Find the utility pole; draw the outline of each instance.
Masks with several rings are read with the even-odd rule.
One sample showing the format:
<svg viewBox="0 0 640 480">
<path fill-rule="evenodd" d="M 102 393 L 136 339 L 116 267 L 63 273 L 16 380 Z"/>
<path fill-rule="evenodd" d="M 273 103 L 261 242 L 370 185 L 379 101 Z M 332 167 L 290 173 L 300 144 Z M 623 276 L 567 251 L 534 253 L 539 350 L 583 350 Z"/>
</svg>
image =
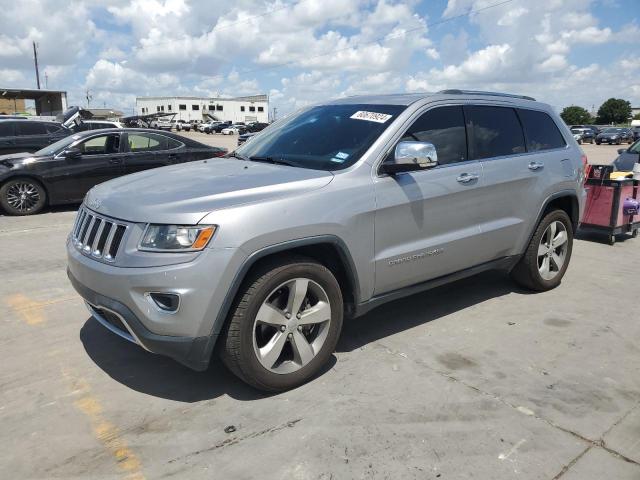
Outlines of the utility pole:
<svg viewBox="0 0 640 480">
<path fill-rule="evenodd" d="M 36 43 L 34 40 L 33 43 L 34 59 L 35 65 L 35 69 L 37 84 L 37 88 L 40 89 L 40 85 L 39 70 L 38 65 L 37 48 Z"/>
<path fill-rule="evenodd" d="M 272 117 L 272 121 L 275 121 L 276 119 L 277 111 L 277 107 L 274 107 L 273 110 Z"/>
<path fill-rule="evenodd" d="M 87 108 L 89 108 L 91 99 L 92 99 L 92 95 L 91 95 L 89 90 L 87 88 L 86 92 Z"/>
<path fill-rule="evenodd" d="M 48 75 L 46 71 L 46 69 L 44 73 L 45 79 L 45 89 L 48 89 Z"/>
</svg>

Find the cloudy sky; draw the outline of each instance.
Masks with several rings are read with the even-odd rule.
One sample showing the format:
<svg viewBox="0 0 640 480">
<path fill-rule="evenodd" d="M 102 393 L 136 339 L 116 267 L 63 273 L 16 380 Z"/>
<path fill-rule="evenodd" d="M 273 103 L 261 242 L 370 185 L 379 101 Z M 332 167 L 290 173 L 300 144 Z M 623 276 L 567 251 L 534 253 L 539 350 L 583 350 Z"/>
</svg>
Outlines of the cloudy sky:
<svg viewBox="0 0 640 480">
<path fill-rule="evenodd" d="M 487 89 L 532 95 L 559 108 L 574 103 L 590 109 L 611 96 L 630 100 L 634 106 L 640 105 L 640 0 L 226 0 L 0 0 L 0 87 L 35 87 L 31 41 L 38 42 L 42 80 L 46 72 L 48 88 L 67 90 L 70 104 L 85 104 L 84 92 L 88 89 L 93 97 L 92 105 L 115 107 L 131 113 L 136 96 L 157 95 L 231 96 L 265 93 L 282 114 L 308 103 L 338 96 L 377 92 L 432 91 L 447 88 Z"/>
</svg>

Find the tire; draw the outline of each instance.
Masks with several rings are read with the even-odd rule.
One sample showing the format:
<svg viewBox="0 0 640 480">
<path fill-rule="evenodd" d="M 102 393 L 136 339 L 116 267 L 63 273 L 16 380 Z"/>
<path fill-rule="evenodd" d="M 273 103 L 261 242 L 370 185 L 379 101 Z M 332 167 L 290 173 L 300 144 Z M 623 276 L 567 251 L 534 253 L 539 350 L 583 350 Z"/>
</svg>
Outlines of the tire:
<svg viewBox="0 0 640 480">
<path fill-rule="evenodd" d="M 600 145 L 601 143 L 602 142 L 596 141 L 596 145 Z"/>
<path fill-rule="evenodd" d="M 573 229 L 571 221 L 567 213 L 562 210 L 553 210 L 545 215 L 536 229 L 524 254 L 511 273 L 512 279 L 521 286 L 528 289 L 541 292 L 553 289 L 560 284 L 568 266 L 571 257 L 573 240 Z M 562 225 L 566 234 L 566 241 L 553 248 L 548 247 L 549 234 L 548 230 L 553 223 L 556 227 L 556 240 L 561 238 L 557 236 L 561 230 L 558 223 Z M 545 265 L 547 265 L 546 271 L 547 278 L 542 277 Z M 544 247 L 548 248 L 547 253 L 540 253 Z M 558 260 L 563 260 L 558 270 Z M 539 258 L 543 259 L 541 264 Z"/>
<path fill-rule="evenodd" d="M 611 246 L 615 245 L 617 239 L 615 234 L 610 234 L 607 239 L 609 245 Z"/>
<path fill-rule="evenodd" d="M 31 178 L 20 177 L 9 180 L 0 187 L 0 205 L 7 214 L 14 216 L 21 216 L 32 215 L 38 213 L 43 209 L 47 202 L 47 196 L 46 191 L 41 183 Z"/>
<path fill-rule="evenodd" d="M 617 144 L 615 145 L 621 145 L 622 142 L 621 139 L 617 139 L 615 143 Z"/>
<path fill-rule="evenodd" d="M 219 341 L 219 353 L 225 365 L 243 381 L 262 391 L 277 392 L 297 387 L 312 378 L 328 361 L 336 346 L 342 326 L 343 316 L 343 304 L 342 295 L 338 282 L 330 270 L 308 257 L 293 255 L 283 259 L 269 261 L 259 268 L 244 281 L 229 314 L 227 324 Z M 300 318 L 296 315 L 287 318 L 282 314 L 288 308 L 286 303 L 295 305 L 294 297 L 302 302 Z M 305 322 L 324 317 L 329 320 L 297 326 L 298 318 Z M 258 319 L 258 314 L 263 309 L 262 318 L 270 320 L 264 323 Z M 306 292 L 302 298 L 295 293 Z M 305 317 L 305 312 L 316 313 Z"/>
</svg>

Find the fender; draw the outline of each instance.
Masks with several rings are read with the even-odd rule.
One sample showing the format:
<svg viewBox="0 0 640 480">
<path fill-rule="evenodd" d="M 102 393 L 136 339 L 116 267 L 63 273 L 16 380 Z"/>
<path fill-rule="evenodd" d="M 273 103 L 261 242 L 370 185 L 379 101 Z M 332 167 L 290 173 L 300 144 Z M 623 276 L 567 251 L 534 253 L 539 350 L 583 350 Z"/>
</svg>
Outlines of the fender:
<svg viewBox="0 0 640 480">
<path fill-rule="evenodd" d="M 222 328 L 227 317 L 233 301 L 238 293 L 241 284 L 249 270 L 258 260 L 272 254 L 289 250 L 300 247 L 309 246 L 317 244 L 330 244 L 336 247 L 340 255 L 340 259 L 343 263 L 348 279 L 354 290 L 354 295 L 357 303 L 360 298 L 360 292 L 358 280 L 358 276 L 356 268 L 348 248 L 344 241 L 335 235 L 317 235 L 288 241 L 272 245 L 259 249 L 248 256 L 237 272 L 228 290 L 222 305 L 213 324 L 211 336 L 216 336 Z"/>
<path fill-rule="evenodd" d="M 525 245 L 525 250 L 531 241 L 546 209 L 552 201 L 559 198 L 568 197 L 572 199 L 572 211 L 570 215 L 574 232 L 577 230 L 579 219 L 579 201 L 575 190 L 562 190 L 551 195 L 543 202 L 542 206 L 539 210 L 535 223 L 528 237 L 527 243 Z"/>
</svg>

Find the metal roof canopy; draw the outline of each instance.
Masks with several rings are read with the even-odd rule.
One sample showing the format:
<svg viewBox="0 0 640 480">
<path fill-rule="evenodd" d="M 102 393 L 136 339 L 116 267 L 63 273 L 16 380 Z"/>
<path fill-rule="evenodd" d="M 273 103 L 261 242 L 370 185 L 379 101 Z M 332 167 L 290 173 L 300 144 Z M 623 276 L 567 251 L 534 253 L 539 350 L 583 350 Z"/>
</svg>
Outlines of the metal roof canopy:
<svg viewBox="0 0 640 480">
<path fill-rule="evenodd" d="M 34 100 L 37 115 L 45 115 L 54 116 L 66 110 L 67 106 L 67 102 L 66 91 L 62 91 L 37 89 L 0 88 L 0 98 Z"/>
</svg>

